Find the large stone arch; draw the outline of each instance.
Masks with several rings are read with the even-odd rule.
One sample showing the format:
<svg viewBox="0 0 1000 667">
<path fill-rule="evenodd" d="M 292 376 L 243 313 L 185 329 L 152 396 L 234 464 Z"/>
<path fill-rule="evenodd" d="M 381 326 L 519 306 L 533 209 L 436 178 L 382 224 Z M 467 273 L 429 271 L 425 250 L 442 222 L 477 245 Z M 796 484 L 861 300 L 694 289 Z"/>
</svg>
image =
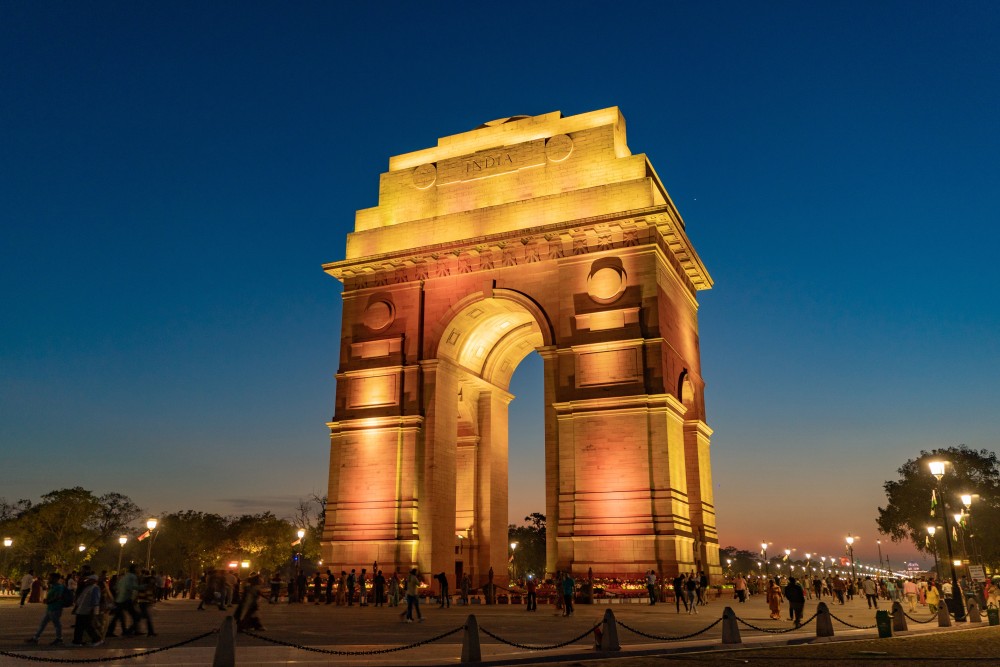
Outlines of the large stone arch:
<svg viewBox="0 0 1000 667">
<path fill-rule="evenodd" d="M 479 586 L 492 567 L 498 581 L 506 580 L 507 472 L 507 410 L 510 376 L 524 356 L 537 349 L 544 361 L 546 515 L 548 519 L 547 570 L 629 576 L 654 568 L 663 573 L 702 569 L 719 576 L 709 450 L 697 325 L 697 292 L 712 283 L 686 235 L 682 221 L 647 159 L 627 150 L 622 116 L 613 108 L 567 118 L 557 113 L 513 119 L 440 140 L 437 147 L 392 158 L 381 183 L 379 207 L 359 211 L 344 260 L 324 267 L 344 283 L 344 311 L 335 413 L 331 429 L 330 483 L 323 546 L 324 561 L 335 569 L 378 562 L 385 567 L 472 575 Z"/>
</svg>

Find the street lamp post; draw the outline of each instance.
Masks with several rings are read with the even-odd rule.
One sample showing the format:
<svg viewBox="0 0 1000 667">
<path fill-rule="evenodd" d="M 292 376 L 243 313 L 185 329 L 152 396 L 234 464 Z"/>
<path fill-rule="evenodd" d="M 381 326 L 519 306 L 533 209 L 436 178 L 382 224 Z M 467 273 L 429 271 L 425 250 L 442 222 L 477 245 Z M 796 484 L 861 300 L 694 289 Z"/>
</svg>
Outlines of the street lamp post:
<svg viewBox="0 0 1000 667">
<path fill-rule="evenodd" d="M 767 558 L 767 547 L 769 543 L 765 542 L 762 542 L 761 545 L 762 561 L 763 559 L 765 570 L 765 576 L 769 576 L 769 564 Z"/>
<path fill-rule="evenodd" d="M 516 564 L 515 562 L 516 550 L 518 543 L 513 541 L 510 545 L 512 551 L 511 558 L 511 568 L 510 583 L 512 584 L 516 577 Z"/>
<path fill-rule="evenodd" d="M 946 509 L 942 513 L 945 525 L 944 527 L 949 558 L 951 565 L 951 574 L 953 589 L 953 601 L 956 621 L 961 622 L 965 620 L 965 609 L 963 596 L 958 583 L 958 579 L 954 563 L 954 558 L 951 540 L 950 529 L 948 522 L 948 515 Z M 940 483 L 944 475 L 946 463 L 945 461 L 930 461 L 929 466 L 931 474 L 935 477 L 937 495 L 944 503 L 944 497 L 941 492 Z"/>
<path fill-rule="evenodd" d="M 877 538 L 877 543 L 879 559 L 879 564 L 880 576 L 884 575 L 883 574 L 882 570 L 883 568 L 883 561 L 881 549 L 881 540 Z"/>
<path fill-rule="evenodd" d="M 124 546 L 128 540 L 128 537 L 125 535 L 121 535 L 118 539 L 120 546 L 119 556 L 116 571 L 120 573 L 121 569 L 122 554 Z"/>
<path fill-rule="evenodd" d="M 932 542 L 935 561 L 935 569 L 937 580 L 939 583 L 941 579 L 940 569 L 939 566 L 937 545 L 935 537 L 937 528 L 933 525 L 928 525 L 927 530 Z"/>
<path fill-rule="evenodd" d="M 856 580 L 856 572 L 854 555 L 853 550 L 853 546 L 854 542 L 857 538 L 849 534 L 846 539 L 846 541 L 851 561 L 852 582 L 851 584 L 853 587 Z"/>
<path fill-rule="evenodd" d="M 148 572 L 151 568 L 151 551 L 154 538 L 154 532 L 158 524 L 158 519 L 151 517 L 146 521 L 147 528 L 150 534 L 149 539 L 150 540 L 147 549 L 147 556 L 146 569 Z"/>
</svg>

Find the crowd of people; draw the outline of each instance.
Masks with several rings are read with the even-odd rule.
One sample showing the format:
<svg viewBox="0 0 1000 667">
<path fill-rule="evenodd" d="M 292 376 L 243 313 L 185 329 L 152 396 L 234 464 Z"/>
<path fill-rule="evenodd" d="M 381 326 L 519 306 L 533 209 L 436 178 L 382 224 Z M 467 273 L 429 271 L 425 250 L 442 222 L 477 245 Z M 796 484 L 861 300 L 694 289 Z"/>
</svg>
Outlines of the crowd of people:
<svg viewBox="0 0 1000 667">
<path fill-rule="evenodd" d="M 52 625 L 56 637 L 50 643 L 54 645 L 63 644 L 63 612 L 68 609 L 73 618 L 72 646 L 101 646 L 108 638 L 124 635 L 144 634 L 155 637 L 152 613 L 152 606 L 167 594 L 163 578 L 150 571 L 138 571 L 133 564 L 125 574 L 108 576 L 106 571 L 96 573 L 86 566 L 80 571 L 65 575 L 53 571 L 44 580 L 32 571 L 27 572 L 20 581 L 20 606 L 34 602 L 44 604 L 44 610 L 38 629 L 26 642 L 37 645 L 48 626 Z M 120 627 L 121 635 L 114 631 Z"/>
</svg>

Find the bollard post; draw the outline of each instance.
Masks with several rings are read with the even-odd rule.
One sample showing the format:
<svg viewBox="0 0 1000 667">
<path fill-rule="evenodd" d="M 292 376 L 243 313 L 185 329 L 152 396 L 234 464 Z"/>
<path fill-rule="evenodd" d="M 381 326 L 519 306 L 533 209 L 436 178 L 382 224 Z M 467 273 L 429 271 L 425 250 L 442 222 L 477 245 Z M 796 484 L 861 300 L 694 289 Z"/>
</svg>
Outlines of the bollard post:
<svg viewBox="0 0 1000 667">
<path fill-rule="evenodd" d="M 482 662 L 478 623 L 475 615 L 470 614 L 466 621 L 462 647 L 461 663 L 477 663 Z"/>
<path fill-rule="evenodd" d="M 816 632 L 816 637 L 833 637 L 834 633 L 831 615 L 828 607 L 825 602 L 820 602 L 817 607 Z"/>
<path fill-rule="evenodd" d="M 906 618 L 901 604 L 897 601 L 892 604 L 893 631 L 897 632 L 902 631 L 906 631 L 908 630 Z"/>
<path fill-rule="evenodd" d="M 971 623 L 982 623 L 982 618 L 978 603 L 974 600 L 970 599 L 967 611 L 967 620 Z"/>
<path fill-rule="evenodd" d="M 617 621 L 612 611 L 609 607 L 605 612 L 602 624 L 602 632 L 600 646 L 600 651 L 620 651 L 621 647 L 618 639 L 617 630 Z"/>
<path fill-rule="evenodd" d="M 235 648 L 237 629 L 235 618 L 231 615 L 224 618 L 218 637 L 212 665 L 215 667 L 236 667 Z"/>
<path fill-rule="evenodd" d="M 952 626 L 951 617 L 947 605 L 943 604 L 938 607 L 938 621 L 939 627 L 948 627 Z"/>
<path fill-rule="evenodd" d="M 732 608 L 727 606 L 723 611 L 722 644 L 742 644 L 740 632 L 735 613 Z"/>
</svg>

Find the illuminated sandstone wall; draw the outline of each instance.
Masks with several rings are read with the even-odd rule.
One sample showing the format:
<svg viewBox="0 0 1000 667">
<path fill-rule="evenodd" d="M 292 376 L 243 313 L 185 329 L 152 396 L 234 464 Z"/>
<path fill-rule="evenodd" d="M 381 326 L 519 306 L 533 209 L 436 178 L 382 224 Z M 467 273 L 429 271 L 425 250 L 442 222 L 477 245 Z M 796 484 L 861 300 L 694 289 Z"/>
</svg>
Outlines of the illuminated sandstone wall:
<svg viewBox="0 0 1000 667">
<path fill-rule="evenodd" d="M 330 486 L 323 554 L 331 568 L 356 567 L 377 560 L 385 567 L 457 574 L 457 563 L 480 584 L 492 567 L 498 582 L 506 581 L 508 479 L 507 446 L 509 379 L 523 357 L 537 349 L 544 361 L 545 432 L 538 463 L 545 466 L 549 572 L 641 573 L 652 567 L 665 574 L 702 568 L 719 575 L 709 449 L 711 432 L 706 424 L 695 293 L 712 282 L 685 234 L 683 223 L 647 158 L 628 151 L 623 116 L 613 108 L 565 118 L 558 113 L 501 120 L 466 133 L 440 139 L 435 147 L 392 158 L 380 181 L 379 206 L 358 211 L 345 259 L 324 268 L 344 283 L 344 311 L 335 413 L 331 428 Z"/>
</svg>

